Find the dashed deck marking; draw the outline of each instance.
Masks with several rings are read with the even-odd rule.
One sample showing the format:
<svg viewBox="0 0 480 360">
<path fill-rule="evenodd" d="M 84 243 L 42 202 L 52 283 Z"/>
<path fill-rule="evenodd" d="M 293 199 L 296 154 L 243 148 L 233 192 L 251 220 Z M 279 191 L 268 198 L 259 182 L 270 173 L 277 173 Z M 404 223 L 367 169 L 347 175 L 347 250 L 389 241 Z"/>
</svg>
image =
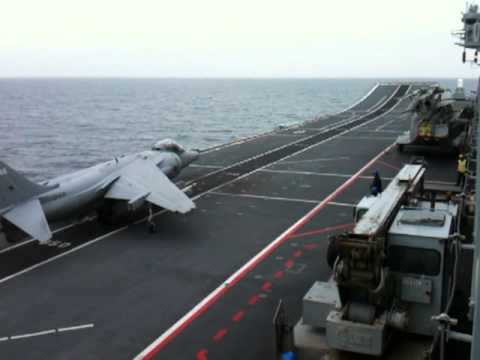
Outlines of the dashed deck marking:
<svg viewBox="0 0 480 360">
<path fill-rule="evenodd" d="M 344 156 L 340 156 L 342 157 L 324 158 L 311 159 L 292 161 L 282 161 L 282 164 L 296 164 L 303 163 L 322 162 L 329 161 L 346 160 L 350 160 L 350 157 Z"/>
<path fill-rule="evenodd" d="M 327 205 L 333 206 L 348 207 L 354 207 L 357 205 L 353 204 L 340 202 L 331 202 Z"/>
<path fill-rule="evenodd" d="M 319 201 L 303 199 L 292 198 L 282 197 L 266 196 L 262 195 L 246 194 L 245 193 L 239 194 L 234 193 L 222 192 L 214 191 L 216 192 L 212 192 L 209 194 L 215 195 L 232 197 L 245 198 L 259 199 L 266 200 L 280 201 L 293 202 L 297 202 L 313 204 L 318 204 Z"/>
<path fill-rule="evenodd" d="M 233 322 L 237 322 L 241 321 L 244 317 L 246 313 L 245 310 L 239 310 L 232 316 L 232 320 Z"/>
<path fill-rule="evenodd" d="M 397 138 L 396 136 L 381 136 L 383 137 L 377 136 L 372 137 L 364 136 L 354 136 L 356 137 L 351 136 L 347 136 L 343 138 L 345 139 L 354 140 L 360 140 L 379 141 L 387 141 L 385 142 L 391 141 Z"/>
<path fill-rule="evenodd" d="M 195 164 L 191 164 L 187 167 L 198 168 L 215 169 L 219 169 L 223 168 L 223 166 L 215 165 L 211 165 Z"/>
<path fill-rule="evenodd" d="M 215 342 L 219 342 L 222 341 L 228 332 L 228 329 L 226 328 L 220 328 L 215 334 L 213 338 L 213 339 Z"/>
<path fill-rule="evenodd" d="M 64 332 L 81 330 L 91 328 L 95 327 L 94 326 L 94 324 L 86 324 L 84 325 L 72 326 L 68 327 L 58 328 L 58 332 Z"/>
<path fill-rule="evenodd" d="M 332 177 L 347 178 L 347 179 L 353 176 L 353 174 L 328 173 L 316 172 L 307 171 L 285 170 L 266 169 L 268 168 L 258 171 L 261 172 L 274 173 L 292 175 L 308 175 L 319 176 Z M 372 180 L 374 176 L 370 176 L 366 175 L 368 176 L 359 176 L 358 179 L 367 180 Z M 388 177 L 382 177 L 382 179 L 389 180 L 389 181 L 393 179 L 394 178 Z"/>
<path fill-rule="evenodd" d="M 272 287 L 272 283 L 270 281 L 266 281 L 261 287 L 261 290 L 265 292 L 270 291 Z"/>
<path fill-rule="evenodd" d="M 260 297 L 258 294 L 254 294 L 256 295 L 251 296 L 248 301 L 249 306 L 250 305 L 254 305 L 259 301 Z"/>
<path fill-rule="evenodd" d="M 40 336 L 52 334 L 56 333 L 56 330 L 54 329 L 50 329 L 52 330 L 38 331 L 40 332 L 29 333 L 18 335 L 14 335 L 9 337 L 10 340 L 14 340 L 27 338 Z"/>
<path fill-rule="evenodd" d="M 86 324 L 74 326 L 58 328 L 50 329 L 36 332 L 21 334 L 13 335 L 0 338 L 0 342 L 3 342 L 11 340 L 16 340 L 29 338 L 54 334 L 82 330 L 91 328 L 95 327 L 93 323 L 91 324 Z"/>
<path fill-rule="evenodd" d="M 206 349 L 200 349 L 196 354 L 196 360 L 207 360 L 208 358 L 208 350 Z"/>
</svg>

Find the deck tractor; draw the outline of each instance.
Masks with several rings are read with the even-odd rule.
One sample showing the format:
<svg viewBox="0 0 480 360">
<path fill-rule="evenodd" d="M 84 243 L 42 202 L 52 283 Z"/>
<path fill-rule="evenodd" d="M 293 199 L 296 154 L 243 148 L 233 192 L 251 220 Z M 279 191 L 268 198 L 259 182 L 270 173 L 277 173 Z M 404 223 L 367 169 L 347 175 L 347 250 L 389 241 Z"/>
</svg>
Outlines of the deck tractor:
<svg viewBox="0 0 480 360">
<path fill-rule="evenodd" d="M 379 356 L 383 356 L 389 344 L 399 332 L 427 336 L 430 343 L 439 325 L 433 318 L 442 313 L 447 301 L 444 295 L 450 282 L 453 248 L 455 244 L 459 204 L 447 194 L 430 193 L 424 184 L 425 166 L 412 164 L 405 165 L 384 191 L 379 196 L 366 196 L 357 205 L 354 212 L 355 225 L 352 231 L 334 236 L 330 239 L 327 260 L 332 268 L 332 276 L 329 282 L 315 282 L 303 300 L 303 317 L 295 328 L 295 341 L 301 355 L 302 350 L 311 350 L 311 345 L 316 339 L 332 352 L 344 351 Z"/>
</svg>

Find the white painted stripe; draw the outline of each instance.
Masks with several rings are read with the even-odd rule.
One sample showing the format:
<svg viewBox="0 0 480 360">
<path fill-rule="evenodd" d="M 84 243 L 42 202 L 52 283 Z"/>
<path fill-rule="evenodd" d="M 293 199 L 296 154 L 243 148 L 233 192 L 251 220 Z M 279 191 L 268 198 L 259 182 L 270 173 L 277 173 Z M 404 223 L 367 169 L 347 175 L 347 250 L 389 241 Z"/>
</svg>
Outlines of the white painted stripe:
<svg viewBox="0 0 480 360">
<path fill-rule="evenodd" d="M 292 202 L 298 202 L 312 204 L 318 204 L 319 202 L 320 201 L 304 199 L 293 198 L 281 197 L 267 196 L 251 194 L 243 194 L 245 193 L 239 194 L 223 192 L 210 192 L 210 194 L 222 196 L 225 196 L 237 198 L 249 198 L 267 200 L 281 201 Z"/>
<path fill-rule="evenodd" d="M 223 168 L 223 166 L 211 165 L 195 164 L 191 164 L 187 167 L 198 168 L 214 169 L 218 169 Z"/>
<path fill-rule="evenodd" d="M 372 137 L 364 136 L 346 136 L 341 139 L 350 140 L 359 140 L 378 141 L 384 141 L 391 142 L 392 140 L 397 138 L 397 136 L 388 136 L 390 137 L 382 136 L 370 136 Z"/>
<path fill-rule="evenodd" d="M 304 160 L 290 161 L 283 161 L 282 164 L 289 164 L 294 163 L 292 164 L 305 163 L 318 162 L 322 162 L 327 161 L 325 162 L 331 161 L 344 160 L 348 160 L 351 158 L 346 156 L 340 156 L 342 157 L 326 158 L 308 159 Z"/>
<path fill-rule="evenodd" d="M 83 325 L 73 326 L 68 327 L 58 328 L 58 332 L 64 332 L 81 330 L 91 328 L 95 327 L 94 326 L 93 322 L 92 324 L 87 324 Z"/>
<path fill-rule="evenodd" d="M 329 202 L 328 205 L 338 206 L 343 207 L 355 207 L 356 205 L 354 204 L 338 202 Z"/>
<path fill-rule="evenodd" d="M 4 341 L 13 340 L 23 339 L 32 337 L 36 337 L 40 336 L 49 335 L 62 332 L 74 331 L 81 330 L 94 327 L 94 326 L 93 322 L 92 324 L 87 324 L 75 326 L 65 327 L 56 329 L 52 329 L 31 333 L 27 333 L 23 334 L 13 335 L 9 337 L 4 337 L 0 338 L 0 342 Z"/>
<path fill-rule="evenodd" d="M 50 330 L 47 330 L 33 333 L 29 333 L 25 334 L 10 336 L 10 339 L 13 340 L 22 339 L 31 337 L 44 336 L 42 335 L 52 334 L 56 332 L 55 328 Z"/>
<path fill-rule="evenodd" d="M 366 129 L 361 131 L 362 133 L 366 133 L 383 134 L 381 133 L 388 134 L 400 134 L 405 132 L 405 130 L 378 130 L 378 131 L 373 129 L 371 130 Z"/>
<path fill-rule="evenodd" d="M 306 175 L 321 176 L 330 177 L 349 178 L 353 176 L 352 174 L 348 174 L 328 173 L 313 172 L 307 171 L 283 170 L 265 169 L 262 169 L 261 172 L 274 173 L 284 174 L 301 175 Z M 369 180 L 373 179 L 373 176 L 359 176 L 359 179 Z M 394 178 L 386 177 L 382 177 L 382 179 L 387 180 L 391 180 Z"/>
<path fill-rule="evenodd" d="M 342 113 L 346 112 L 355 107 L 365 100 L 381 85 L 380 83 L 376 83 L 376 85 L 364 96 L 356 102 L 349 107 L 342 111 Z"/>
</svg>

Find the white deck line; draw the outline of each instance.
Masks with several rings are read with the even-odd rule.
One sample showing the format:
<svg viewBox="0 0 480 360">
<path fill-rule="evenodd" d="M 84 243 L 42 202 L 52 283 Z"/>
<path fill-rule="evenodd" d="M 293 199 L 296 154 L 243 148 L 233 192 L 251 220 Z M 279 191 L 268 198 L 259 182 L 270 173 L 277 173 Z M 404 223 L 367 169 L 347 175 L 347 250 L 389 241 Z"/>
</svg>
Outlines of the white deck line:
<svg viewBox="0 0 480 360">
<path fill-rule="evenodd" d="M 223 166 L 215 165 L 209 165 L 195 164 L 191 164 L 187 167 L 197 168 L 201 168 L 214 169 L 218 169 L 223 168 Z"/>
<path fill-rule="evenodd" d="M 393 136 L 393 135 L 388 137 L 386 136 L 370 136 L 372 137 L 364 136 L 345 136 L 344 139 L 351 140 L 361 140 L 380 141 L 391 141 L 397 138 L 397 136 Z"/>
<path fill-rule="evenodd" d="M 345 203 L 341 202 L 329 202 L 328 205 L 344 207 L 350 207 L 352 208 L 356 206 L 356 204 Z"/>
<path fill-rule="evenodd" d="M 377 82 L 375 86 L 364 96 L 356 102 L 342 111 L 340 114 L 351 110 L 353 108 L 362 102 L 366 99 L 381 85 L 385 85 L 386 84 L 381 84 Z"/>
<path fill-rule="evenodd" d="M 81 330 L 95 327 L 93 323 L 90 324 L 81 325 L 75 326 L 66 327 L 58 328 L 57 331 L 60 332 L 64 332 Z"/>
<path fill-rule="evenodd" d="M 281 174 L 304 175 L 323 176 L 330 177 L 349 178 L 353 176 L 352 174 L 327 173 L 315 172 L 304 171 L 286 170 L 264 169 L 262 169 L 261 172 L 277 173 Z M 373 179 L 373 176 L 359 176 L 358 178 L 360 179 L 369 180 Z M 382 180 L 391 180 L 394 178 L 388 177 L 381 177 Z"/>
<path fill-rule="evenodd" d="M 224 192 L 210 192 L 210 194 L 214 195 L 231 197 L 236 198 L 247 198 L 278 201 L 292 202 L 296 202 L 312 204 L 317 204 L 321 201 L 317 200 L 313 200 L 293 198 L 284 197 L 266 196 L 262 195 L 248 194 L 244 193 L 240 194 Z"/>
<path fill-rule="evenodd" d="M 25 334 L 10 336 L 10 340 L 24 339 L 25 338 L 41 336 L 55 333 L 56 331 L 55 329 L 51 329 L 49 330 L 41 331 L 33 333 L 29 333 Z"/>
</svg>

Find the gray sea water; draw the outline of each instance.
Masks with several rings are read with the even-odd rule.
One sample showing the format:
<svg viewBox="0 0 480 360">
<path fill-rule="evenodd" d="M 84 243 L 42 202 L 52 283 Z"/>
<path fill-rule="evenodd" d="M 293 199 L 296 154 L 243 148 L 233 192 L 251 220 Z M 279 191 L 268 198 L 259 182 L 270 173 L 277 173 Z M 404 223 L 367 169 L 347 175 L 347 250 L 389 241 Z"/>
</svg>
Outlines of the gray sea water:
<svg viewBox="0 0 480 360">
<path fill-rule="evenodd" d="M 280 125 L 286 125 L 341 111 L 365 95 L 380 80 L 372 79 L 0 79 L 0 159 L 37 181 L 83 168 L 110 159 L 114 156 L 136 152 L 150 148 L 155 141 L 164 138 L 172 138 L 189 148 L 205 148 L 271 130 Z M 456 79 L 431 79 L 451 88 L 455 87 Z M 468 91 L 476 89 L 476 80 L 465 80 L 464 86 Z"/>
</svg>

